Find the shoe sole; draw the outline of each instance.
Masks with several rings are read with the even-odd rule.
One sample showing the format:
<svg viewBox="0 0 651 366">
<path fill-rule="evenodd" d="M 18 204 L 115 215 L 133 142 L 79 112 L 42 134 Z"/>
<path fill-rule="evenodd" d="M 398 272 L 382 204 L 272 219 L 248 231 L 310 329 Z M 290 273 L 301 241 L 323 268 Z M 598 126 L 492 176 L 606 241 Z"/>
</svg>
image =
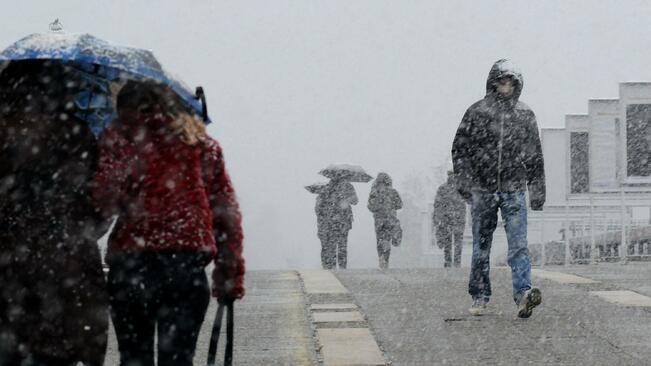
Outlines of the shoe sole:
<svg viewBox="0 0 651 366">
<path fill-rule="evenodd" d="M 468 312 L 473 316 L 480 316 L 484 315 L 487 308 L 484 304 L 484 306 L 480 308 L 472 308 L 468 309 Z"/>
<path fill-rule="evenodd" d="M 525 300 L 526 302 L 525 307 L 518 312 L 518 317 L 523 318 L 529 318 L 532 314 L 532 310 L 537 306 L 541 304 L 542 300 L 542 296 L 540 290 L 536 288 L 532 288 Z"/>
<path fill-rule="evenodd" d="M 474 309 L 468 309 L 469 313 L 473 316 L 479 316 L 483 315 L 482 309 L 472 310 Z"/>
</svg>

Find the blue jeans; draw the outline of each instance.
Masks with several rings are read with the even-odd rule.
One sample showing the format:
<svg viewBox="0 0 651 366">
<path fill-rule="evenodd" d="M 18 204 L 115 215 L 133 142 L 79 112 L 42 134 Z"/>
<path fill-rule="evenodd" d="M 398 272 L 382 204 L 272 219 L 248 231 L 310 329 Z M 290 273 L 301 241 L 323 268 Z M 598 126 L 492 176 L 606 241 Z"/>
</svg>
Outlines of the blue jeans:
<svg viewBox="0 0 651 366">
<path fill-rule="evenodd" d="M 487 193 L 474 191 L 472 197 L 472 219 L 473 249 L 469 287 L 469 294 L 474 298 L 483 298 L 487 300 L 491 297 L 491 287 L 489 275 L 490 267 L 490 252 L 493 236 L 497 223 L 497 211 L 500 210 L 506 233 L 508 244 L 508 263 L 511 269 L 514 302 L 519 303 L 525 291 L 531 289 L 531 281 L 530 277 L 531 267 L 527 239 L 527 208 L 525 192 L 509 192 Z"/>
</svg>

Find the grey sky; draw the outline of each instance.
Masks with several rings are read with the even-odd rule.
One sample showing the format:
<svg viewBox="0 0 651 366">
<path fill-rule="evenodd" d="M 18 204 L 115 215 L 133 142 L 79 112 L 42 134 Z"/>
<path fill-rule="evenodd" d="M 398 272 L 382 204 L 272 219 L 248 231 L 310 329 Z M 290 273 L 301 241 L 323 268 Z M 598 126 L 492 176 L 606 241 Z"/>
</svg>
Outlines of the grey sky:
<svg viewBox="0 0 651 366">
<path fill-rule="evenodd" d="M 618 96 L 618 81 L 651 81 L 651 49 L 649 45 L 651 4 L 644 1 L 386 1 L 374 0 L 270 1 L 94 1 L 4 0 L 0 20 L 0 47 L 4 47 L 27 34 L 46 31 L 49 23 L 58 17 L 68 32 L 89 33 L 116 43 L 152 49 L 166 68 L 193 86 L 204 85 L 214 123 L 209 130 L 224 146 L 228 166 L 240 198 L 245 221 L 246 257 L 251 268 L 303 267 L 318 266 L 319 243 L 315 235 L 314 198 L 302 186 L 321 180 L 315 172 L 332 161 L 360 163 L 373 175 L 386 170 L 398 185 L 409 175 L 426 175 L 447 157 L 453 134 L 466 107 L 483 96 L 488 69 L 496 59 L 507 57 L 522 69 L 525 82 L 521 99 L 534 109 L 541 127 L 562 127 L 564 114 L 586 112 L 588 98 Z M 369 186 L 356 184 L 361 203 L 353 209 L 356 219 L 351 235 L 349 264 L 354 267 L 374 265 L 376 260 L 373 227 L 366 205 Z"/>
</svg>

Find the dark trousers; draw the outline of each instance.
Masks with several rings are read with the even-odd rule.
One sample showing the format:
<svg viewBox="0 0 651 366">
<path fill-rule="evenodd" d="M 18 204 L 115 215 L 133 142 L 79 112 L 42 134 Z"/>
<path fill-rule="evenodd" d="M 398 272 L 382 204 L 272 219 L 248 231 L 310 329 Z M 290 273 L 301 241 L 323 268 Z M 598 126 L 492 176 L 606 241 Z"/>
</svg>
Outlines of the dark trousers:
<svg viewBox="0 0 651 366">
<path fill-rule="evenodd" d="M 31 355 L 27 357 L 24 357 L 18 354 L 14 354 L 6 357 L 0 355 L 0 365 L 7 366 L 75 366 L 79 363 L 76 360 L 62 359 L 46 356 L 39 356 Z"/>
<path fill-rule="evenodd" d="M 462 245 L 463 231 L 463 226 L 439 225 L 436 232 L 438 244 L 438 246 L 444 250 L 444 267 L 451 267 L 453 262 L 455 267 L 460 267 L 461 263 Z M 452 252 L 454 252 L 454 263 L 452 257 Z"/>
<path fill-rule="evenodd" d="M 22 245 L 16 245 L 17 249 L 0 248 L 0 366 L 73 366 L 80 362 L 87 366 L 98 366 L 104 363 L 108 333 L 108 299 L 104 274 L 102 270 L 99 250 L 94 242 L 69 237 L 61 249 L 55 249 L 56 238 L 25 239 Z M 0 238 L 0 246 L 12 243 L 4 238 Z M 32 249 L 23 252 L 20 247 Z M 52 251 L 47 248 L 50 240 Z"/>
<path fill-rule="evenodd" d="M 154 344 L 155 330 L 158 334 L 158 366 L 192 366 L 198 335 L 209 303 L 210 293 L 206 274 L 204 268 L 206 260 L 197 253 L 185 252 L 150 253 L 125 254 L 111 258 L 108 285 L 112 318 L 119 346 L 121 366 L 154 366 Z"/>
<path fill-rule="evenodd" d="M 378 255 L 379 261 L 379 266 L 381 269 L 385 269 L 389 267 L 389 260 L 391 251 L 390 247 L 386 249 L 378 245 L 377 248 Z"/>
<path fill-rule="evenodd" d="M 399 223 L 395 217 L 376 216 L 375 217 L 376 245 L 379 262 L 379 266 L 381 269 L 385 269 L 389 267 L 389 259 L 392 245 L 397 246 L 400 244 L 402 233 Z"/>
<path fill-rule="evenodd" d="M 322 235 L 321 236 L 322 247 L 321 256 L 322 268 L 327 269 L 336 269 L 337 265 L 341 269 L 345 269 L 347 265 L 347 241 L 348 229 L 339 228 L 333 227 L 332 229 Z"/>
</svg>

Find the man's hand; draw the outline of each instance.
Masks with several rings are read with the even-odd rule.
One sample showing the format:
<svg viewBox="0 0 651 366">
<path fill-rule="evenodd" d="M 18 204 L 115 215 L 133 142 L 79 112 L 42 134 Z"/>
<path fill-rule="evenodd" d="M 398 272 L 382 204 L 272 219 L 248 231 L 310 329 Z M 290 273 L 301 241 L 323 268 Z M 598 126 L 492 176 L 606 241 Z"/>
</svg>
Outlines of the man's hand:
<svg viewBox="0 0 651 366">
<path fill-rule="evenodd" d="M 542 200 L 531 200 L 530 205 L 530 206 L 533 211 L 542 211 L 543 209 L 544 201 Z"/>
</svg>

